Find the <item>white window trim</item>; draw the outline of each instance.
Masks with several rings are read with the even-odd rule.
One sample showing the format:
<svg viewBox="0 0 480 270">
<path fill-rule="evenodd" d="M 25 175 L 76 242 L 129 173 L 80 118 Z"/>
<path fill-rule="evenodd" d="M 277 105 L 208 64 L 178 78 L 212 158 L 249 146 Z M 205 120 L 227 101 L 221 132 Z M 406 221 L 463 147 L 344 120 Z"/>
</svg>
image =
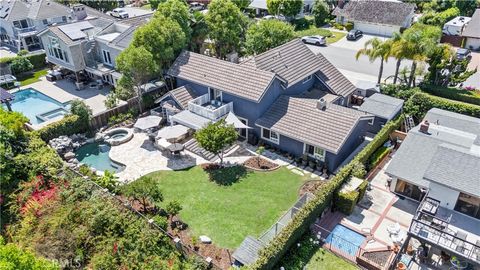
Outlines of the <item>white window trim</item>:
<svg viewBox="0 0 480 270">
<path fill-rule="evenodd" d="M 263 128 L 262 126 L 261 131 L 261 138 L 270 142 L 277 144 L 279 144 L 280 139 L 280 135 L 279 133 L 266 128 Z M 270 138 L 267 138 L 263 136 L 263 130 L 265 130 L 263 129 L 271 131 L 270 132 Z M 277 135 L 277 139 L 272 139 L 271 136 L 272 138 L 271 134 L 274 133 Z"/>
<path fill-rule="evenodd" d="M 112 65 L 112 61 L 111 56 L 109 51 L 105 50 L 102 49 L 103 63 L 111 66 Z M 107 59 L 107 55 L 108 53 L 108 57 Z M 110 62 L 107 61 L 110 60 Z"/>
<path fill-rule="evenodd" d="M 368 122 L 369 125 L 373 125 L 374 123 L 374 118 L 373 117 L 369 119 Z"/>
<path fill-rule="evenodd" d="M 308 156 L 320 161 L 325 162 L 326 156 L 326 150 L 322 148 L 312 145 L 309 146 L 314 146 L 314 155 L 307 153 L 307 144 L 308 146 L 310 144 L 304 143 L 304 148 L 303 153 L 307 155 Z M 319 149 L 323 150 L 323 156 L 317 155 L 315 153 L 317 149 Z"/>
<path fill-rule="evenodd" d="M 308 76 L 304 79 L 303 79 L 302 83 L 305 83 L 309 81 L 313 78 L 313 75 L 310 75 Z"/>
<path fill-rule="evenodd" d="M 210 91 L 215 91 L 213 92 L 218 91 L 220 94 L 219 95 L 221 103 L 222 101 L 223 103 L 223 91 L 215 88 L 209 87 L 208 88 L 208 94 L 210 99 Z"/>
</svg>

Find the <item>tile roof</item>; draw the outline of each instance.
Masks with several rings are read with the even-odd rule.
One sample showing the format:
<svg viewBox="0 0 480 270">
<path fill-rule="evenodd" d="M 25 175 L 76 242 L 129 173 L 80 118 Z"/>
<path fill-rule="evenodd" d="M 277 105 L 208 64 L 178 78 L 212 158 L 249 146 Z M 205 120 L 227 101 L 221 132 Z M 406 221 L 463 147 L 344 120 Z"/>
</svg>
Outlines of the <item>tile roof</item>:
<svg viewBox="0 0 480 270">
<path fill-rule="evenodd" d="M 431 180 L 460 190 L 468 193 L 473 191 L 463 189 L 472 184 L 472 177 L 478 178 L 480 171 L 480 165 L 478 160 L 480 155 L 480 148 L 474 144 L 480 136 L 480 119 L 467 116 L 438 109 L 431 109 L 425 117 L 430 123 L 428 135 L 419 131 L 419 126 L 417 126 L 410 131 L 393 158 L 386 170 L 387 173 L 410 182 L 424 187 L 428 187 Z M 451 181 L 454 175 L 462 177 L 455 177 L 454 181 Z M 472 164 L 478 164 L 475 166 L 469 166 Z"/>
<path fill-rule="evenodd" d="M 169 75 L 218 89 L 240 97 L 259 102 L 265 92 L 276 76 L 274 73 L 242 65 L 187 51 L 183 51 L 177 58 L 168 71 Z"/>
<path fill-rule="evenodd" d="M 298 82 L 299 82 L 318 71 L 321 67 L 321 62 L 316 58 L 314 53 L 298 38 L 253 57 L 250 61 L 254 61 L 256 68 L 275 73 L 287 82 L 287 87 L 291 86 Z"/>
<path fill-rule="evenodd" d="M 434 157 L 425 171 L 424 178 L 431 181 L 436 182 L 449 187 L 480 197 L 480 155 L 475 155 L 470 151 L 463 148 L 447 144 L 440 144 L 435 152 Z"/>
<path fill-rule="evenodd" d="M 321 63 L 321 68 L 316 74 L 321 81 L 335 94 L 345 97 L 349 96 L 351 94 L 357 90 L 357 88 L 332 64 L 320 53 L 317 56 Z"/>
<path fill-rule="evenodd" d="M 464 31 L 462 32 L 462 36 L 467 37 L 480 38 L 480 9 L 476 9 L 470 21 L 465 27 Z"/>
<path fill-rule="evenodd" d="M 183 109 L 187 109 L 188 107 L 188 102 L 194 99 L 199 96 L 187 85 L 183 86 L 182 86 L 170 91 L 170 95 L 174 98 L 181 107 Z"/>
<path fill-rule="evenodd" d="M 407 17 L 414 12 L 415 4 L 409 3 L 404 3 L 399 1 L 387 0 L 351 0 L 342 8 L 337 7 L 332 14 L 339 16 L 343 16 L 350 21 L 355 21 L 390 25 L 403 26 L 404 23 Z"/>
<path fill-rule="evenodd" d="M 385 119 L 390 120 L 400 111 L 403 105 L 404 101 L 400 99 L 378 93 L 376 93 L 369 97 L 368 97 L 360 107 L 359 110 L 378 116 Z"/>
<path fill-rule="evenodd" d="M 314 145 L 333 153 L 337 153 L 354 128 L 362 117 L 367 117 L 372 115 L 349 108 L 329 103 L 324 111 L 317 108 L 317 100 L 299 97 L 280 96 L 264 115 L 256 121 L 256 125 L 270 129 L 288 137 Z"/>
</svg>

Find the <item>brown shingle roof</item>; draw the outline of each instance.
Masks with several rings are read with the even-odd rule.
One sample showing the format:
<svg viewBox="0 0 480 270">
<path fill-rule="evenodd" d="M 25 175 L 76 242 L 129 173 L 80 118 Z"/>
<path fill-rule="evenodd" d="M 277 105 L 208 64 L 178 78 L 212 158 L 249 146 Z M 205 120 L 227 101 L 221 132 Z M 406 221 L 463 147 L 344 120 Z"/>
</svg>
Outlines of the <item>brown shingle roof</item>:
<svg viewBox="0 0 480 270">
<path fill-rule="evenodd" d="M 333 15 L 342 16 L 351 21 L 355 21 L 375 23 L 389 25 L 403 26 L 403 24 L 406 19 L 415 9 L 415 4 L 409 3 L 404 3 L 399 1 L 383 0 L 351 0 L 342 9 L 338 7 L 334 10 Z"/>
<path fill-rule="evenodd" d="M 345 97 L 351 94 L 356 91 L 356 87 L 335 67 L 320 53 L 317 56 L 317 57 L 321 63 L 321 68 L 316 74 L 323 83 L 335 94 Z"/>
<path fill-rule="evenodd" d="M 298 38 L 256 56 L 250 61 L 254 62 L 257 68 L 267 71 L 274 72 L 287 82 L 287 86 L 291 86 L 300 81 L 313 74 L 321 68 L 321 64 L 315 56 L 315 54 Z"/>
<path fill-rule="evenodd" d="M 250 66 L 245 66 L 221 60 L 211 57 L 187 51 L 183 51 L 177 58 L 168 71 L 169 75 L 218 89 L 240 97 L 252 100 L 256 102 L 260 101 L 265 91 L 274 79 L 276 75 L 273 73 L 253 68 Z"/>
<path fill-rule="evenodd" d="M 256 125 L 270 129 L 288 137 L 319 147 L 336 154 L 340 149 L 360 119 L 371 115 L 345 107 L 333 104 L 328 104 L 326 109 L 321 110 L 316 107 L 318 100 L 298 97 L 280 96 L 264 115 L 256 121 Z"/>
<path fill-rule="evenodd" d="M 182 108 L 183 109 L 187 109 L 188 105 L 188 102 L 197 97 L 199 96 L 187 85 L 185 85 L 170 91 L 171 96 L 173 97 Z"/>
<path fill-rule="evenodd" d="M 470 21 L 463 31 L 462 36 L 467 37 L 480 38 L 480 9 L 476 9 Z"/>
</svg>

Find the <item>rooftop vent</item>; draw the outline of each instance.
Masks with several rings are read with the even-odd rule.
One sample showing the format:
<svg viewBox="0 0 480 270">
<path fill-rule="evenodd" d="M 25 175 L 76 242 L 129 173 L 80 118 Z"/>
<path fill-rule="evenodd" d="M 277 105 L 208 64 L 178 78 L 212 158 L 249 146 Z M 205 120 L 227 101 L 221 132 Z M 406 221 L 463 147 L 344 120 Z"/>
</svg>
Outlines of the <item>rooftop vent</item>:
<svg viewBox="0 0 480 270">
<path fill-rule="evenodd" d="M 320 98 L 317 102 L 317 106 L 316 104 L 317 109 L 321 110 L 325 110 L 327 107 L 327 102 L 324 98 Z"/>
<path fill-rule="evenodd" d="M 429 124 L 428 120 L 424 120 L 420 125 L 420 132 L 427 134 L 429 134 L 429 128 L 430 122 Z"/>
</svg>

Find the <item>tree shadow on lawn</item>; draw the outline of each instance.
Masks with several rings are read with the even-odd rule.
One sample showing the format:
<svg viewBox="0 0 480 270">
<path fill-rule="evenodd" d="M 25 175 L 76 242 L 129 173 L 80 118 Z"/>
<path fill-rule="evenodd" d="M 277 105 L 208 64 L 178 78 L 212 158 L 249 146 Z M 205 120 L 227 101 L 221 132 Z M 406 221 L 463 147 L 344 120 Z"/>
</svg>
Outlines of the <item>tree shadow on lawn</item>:
<svg viewBox="0 0 480 270">
<path fill-rule="evenodd" d="M 240 165 L 235 165 L 237 166 L 225 167 L 221 168 L 217 167 L 209 167 L 203 169 L 209 174 L 209 179 L 219 185 L 228 186 L 240 181 L 241 179 L 246 177 L 249 173 L 245 167 Z"/>
</svg>

